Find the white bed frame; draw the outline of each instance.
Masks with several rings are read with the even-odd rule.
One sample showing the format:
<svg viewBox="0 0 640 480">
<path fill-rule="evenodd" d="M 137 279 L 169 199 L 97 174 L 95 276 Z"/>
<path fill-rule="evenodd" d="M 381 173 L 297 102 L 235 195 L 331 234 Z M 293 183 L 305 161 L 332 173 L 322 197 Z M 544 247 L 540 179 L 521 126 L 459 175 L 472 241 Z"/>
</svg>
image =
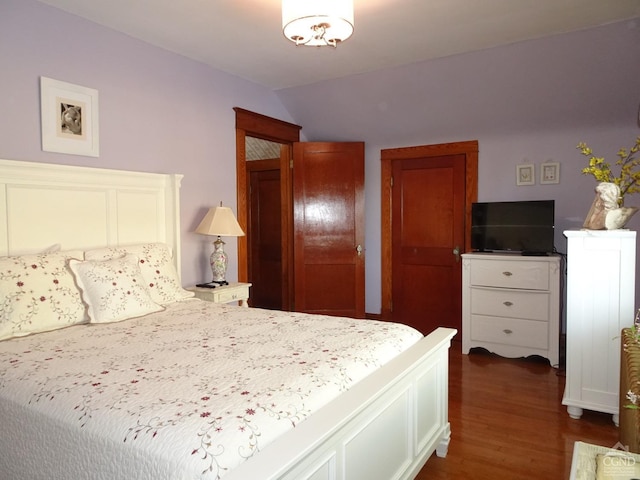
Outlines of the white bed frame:
<svg viewBox="0 0 640 480">
<path fill-rule="evenodd" d="M 397 480 L 414 478 L 432 454 L 445 457 L 450 439 L 450 426 L 448 420 L 448 348 L 456 330 L 439 328 L 410 349 L 358 383 L 348 391 L 262 450 L 257 455 L 224 476 L 224 480 L 285 480 Z M 146 242 L 164 242 L 172 247 L 178 273 L 180 269 L 179 189 L 182 175 L 170 175 L 4 160 L 0 160 L 0 256 L 40 252 L 58 243 L 63 250 L 123 245 Z M 36 442 L 25 444 L 25 455 L 41 455 L 44 449 Z"/>
<path fill-rule="evenodd" d="M 180 266 L 180 243 L 179 192 L 182 175 L 171 175 L 5 160 L 0 160 L 0 256 L 37 253 L 56 245 L 64 250 L 79 249 L 84 250 L 106 246 L 128 245 L 145 242 L 164 242 L 173 249 L 176 266 Z"/>
</svg>

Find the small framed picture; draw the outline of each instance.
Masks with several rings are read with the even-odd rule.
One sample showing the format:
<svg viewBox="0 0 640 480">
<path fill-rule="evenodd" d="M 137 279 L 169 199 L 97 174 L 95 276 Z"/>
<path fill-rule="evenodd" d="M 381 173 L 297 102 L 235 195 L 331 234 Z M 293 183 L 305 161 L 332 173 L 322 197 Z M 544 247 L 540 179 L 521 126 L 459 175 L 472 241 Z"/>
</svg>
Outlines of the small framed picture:
<svg viewBox="0 0 640 480">
<path fill-rule="evenodd" d="M 518 186 L 525 185 L 535 185 L 535 165 L 527 163 L 528 164 L 521 164 L 516 166 L 516 183 Z"/>
<path fill-rule="evenodd" d="M 98 104 L 98 94 L 96 90 L 44 77 L 41 77 L 41 106 L 42 150 L 45 151 L 99 157 Z"/>
<path fill-rule="evenodd" d="M 541 164 L 540 169 L 540 184 L 558 184 L 560 179 L 559 180 L 560 170 L 560 164 L 555 162 L 546 162 Z"/>
</svg>

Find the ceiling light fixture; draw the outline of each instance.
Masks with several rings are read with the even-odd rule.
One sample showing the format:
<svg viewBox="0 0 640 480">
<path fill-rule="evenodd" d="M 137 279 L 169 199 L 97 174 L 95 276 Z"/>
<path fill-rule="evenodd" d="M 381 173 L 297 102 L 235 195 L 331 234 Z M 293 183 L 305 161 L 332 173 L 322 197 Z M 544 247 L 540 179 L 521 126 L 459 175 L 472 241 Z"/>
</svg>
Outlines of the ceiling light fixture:
<svg viewBox="0 0 640 480">
<path fill-rule="evenodd" d="M 297 45 L 316 46 L 331 46 L 336 47 L 338 43 L 345 41 L 352 35 L 354 28 L 353 0 L 282 0 L 282 18 L 283 32 L 286 37 Z"/>
</svg>

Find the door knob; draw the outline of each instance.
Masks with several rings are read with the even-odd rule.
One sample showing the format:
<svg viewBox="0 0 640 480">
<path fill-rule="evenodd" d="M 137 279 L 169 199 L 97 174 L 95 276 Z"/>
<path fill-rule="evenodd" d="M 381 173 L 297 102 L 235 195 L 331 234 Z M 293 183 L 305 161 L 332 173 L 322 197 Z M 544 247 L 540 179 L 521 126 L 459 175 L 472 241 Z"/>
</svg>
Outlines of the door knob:
<svg viewBox="0 0 640 480">
<path fill-rule="evenodd" d="M 456 256 L 456 262 L 459 262 L 460 260 L 460 248 L 461 247 L 457 246 L 453 249 L 452 253 Z"/>
<path fill-rule="evenodd" d="M 363 249 L 361 245 L 359 243 L 356 247 L 356 251 L 358 256 L 362 256 L 361 255 L 363 251 Z"/>
</svg>

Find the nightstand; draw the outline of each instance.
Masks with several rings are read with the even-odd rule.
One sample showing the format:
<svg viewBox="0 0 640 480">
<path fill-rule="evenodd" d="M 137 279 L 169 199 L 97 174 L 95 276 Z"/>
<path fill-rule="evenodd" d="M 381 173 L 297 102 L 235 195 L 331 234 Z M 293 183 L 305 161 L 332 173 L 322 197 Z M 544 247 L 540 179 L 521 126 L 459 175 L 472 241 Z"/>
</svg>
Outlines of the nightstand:
<svg viewBox="0 0 640 480">
<path fill-rule="evenodd" d="M 227 303 L 235 301 L 238 301 L 240 306 L 248 307 L 248 304 L 250 283 L 231 283 L 228 285 L 213 288 L 191 287 L 186 289 L 195 293 L 196 298 L 217 303 Z"/>
</svg>

